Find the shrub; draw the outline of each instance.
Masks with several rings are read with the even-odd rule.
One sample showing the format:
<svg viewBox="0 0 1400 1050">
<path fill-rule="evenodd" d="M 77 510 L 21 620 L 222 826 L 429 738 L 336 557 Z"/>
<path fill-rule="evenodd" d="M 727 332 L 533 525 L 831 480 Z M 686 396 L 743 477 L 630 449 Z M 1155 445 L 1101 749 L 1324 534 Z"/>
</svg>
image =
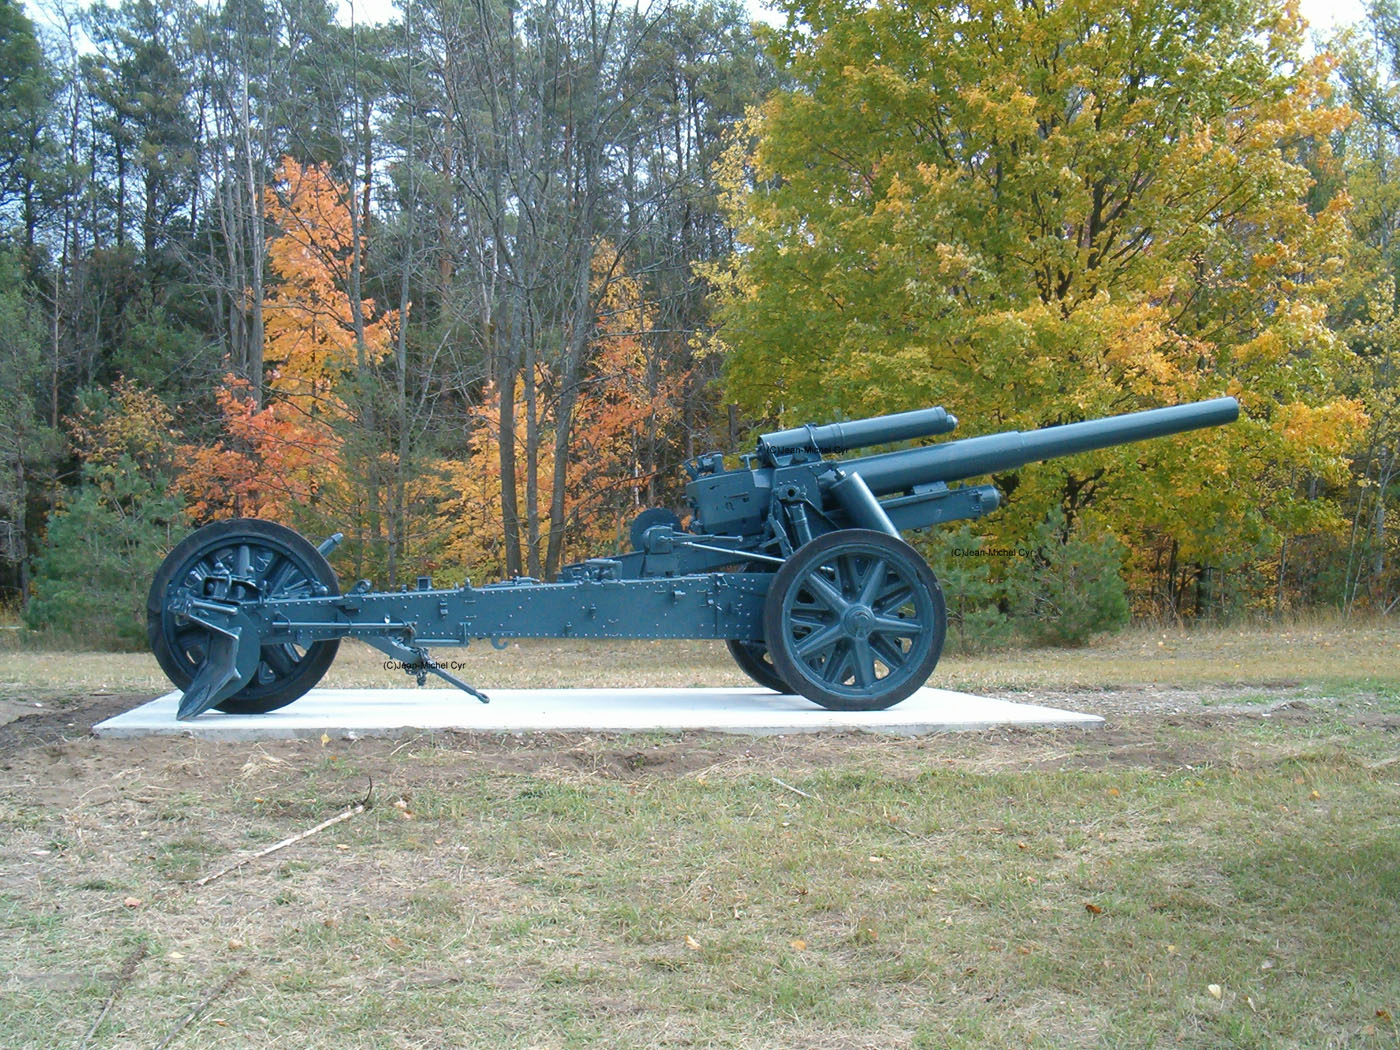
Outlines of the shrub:
<svg viewBox="0 0 1400 1050">
<path fill-rule="evenodd" d="M 1064 514 L 1056 508 L 1037 529 L 1029 545 L 1031 557 L 1018 559 L 1007 579 L 1008 596 L 1016 624 L 1033 642 L 1072 646 L 1085 644 L 1093 633 L 1121 629 L 1130 619 L 1126 590 L 1121 574 L 1124 552 L 1121 542 L 1109 535 L 1088 536 L 1067 527 Z"/>
<path fill-rule="evenodd" d="M 70 637 L 87 648 L 142 648 L 145 644 L 145 601 L 150 582 L 161 560 L 185 526 L 183 501 L 154 489 L 136 474 L 109 489 L 85 480 L 63 507 L 50 516 L 44 544 L 34 566 L 33 596 L 24 613 L 29 627 L 53 631 Z"/>
<path fill-rule="evenodd" d="M 948 611 L 948 645 L 956 651 L 974 653 L 1002 647 L 1010 642 L 1014 626 L 1001 608 L 1005 593 L 1003 585 L 993 578 L 992 558 L 980 555 L 985 549 L 983 537 L 975 533 L 971 523 L 965 522 L 954 532 L 942 535 L 929 551 L 929 562 L 942 586 Z"/>
<path fill-rule="evenodd" d="M 139 648 L 145 645 L 145 600 L 154 571 L 188 521 L 182 497 L 169 491 L 176 443 L 168 410 L 153 393 L 121 380 L 110 391 L 90 392 L 77 416 L 70 420 L 75 448 L 83 460 L 80 483 L 49 517 L 43 545 L 36 560 L 32 583 L 33 596 L 24 613 L 29 627 L 64 634 L 88 648 L 114 647 Z"/>
</svg>

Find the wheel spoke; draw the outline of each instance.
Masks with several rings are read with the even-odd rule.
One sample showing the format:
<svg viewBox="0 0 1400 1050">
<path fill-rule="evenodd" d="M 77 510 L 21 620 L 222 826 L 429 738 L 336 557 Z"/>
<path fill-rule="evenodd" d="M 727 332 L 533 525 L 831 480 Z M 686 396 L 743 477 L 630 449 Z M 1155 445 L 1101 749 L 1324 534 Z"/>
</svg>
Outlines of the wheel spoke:
<svg viewBox="0 0 1400 1050">
<path fill-rule="evenodd" d="M 877 616 L 871 632 L 899 637 L 914 638 L 920 636 L 923 632 L 923 627 L 919 621 L 911 619 L 902 619 L 886 616 Z"/>
<path fill-rule="evenodd" d="M 824 665 L 819 669 L 821 677 L 829 684 L 833 686 L 843 686 L 850 655 L 846 639 L 842 638 L 837 641 L 832 654 Z"/>
<path fill-rule="evenodd" d="M 299 659 L 294 649 L 289 642 L 277 645 L 270 645 L 262 647 L 261 654 L 263 660 L 277 677 L 286 677 L 295 671 Z"/>
<path fill-rule="evenodd" d="M 896 577 L 887 589 L 882 593 L 870 604 L 877 614 L 887 614 L 913 601 L 914 597 L 914 592 L 907 582 L 900 577 Z"/>
<path fill-rule="evenodd" d="M 857 686 L 863 689 L 868 689 L 876 685 L 876 676 L 871 648 L 867 638 L 858 638 L 851 641 L 851 658 Z"/>
<path fill-rule="evenodd" d="M 202 558 L 193 565 L 185 576 L 185 580 L 190 590 L 198 596 L 203 596 L 205 583 L 216 570 L 212 562 Z"/>
<path fill-rule="evenodd" d="M 858 560 L 855 555 L 840 556 L 833 561 L 832 566 L 835 582 L 844 597 L 852 596 L 858 589 L 858 581 L 860 577 Z"/>
<path fill-rule="evenodd" d="M 843 638 L 842 630 L 839 624 L 830 624 L 821 629 L 812 633 L 797 641 L 793 648 L 797 655 L 810 662 L 812 657 L 825 650 L 829 649 Z"/>
<path fill-rule="evenodd" d="M 209 629 L 203 625 L 192 621 L 186 621 L 185 623 L 174 625 L 173 629 L 174 639 L 178 644 L 194 638 L 203 639 L 207 634 Z"/>
<path fill-rule="evenodd" d="M 872 563 L 861 584 L 859 596 L 856 600 L 861 605 L 872 606 L 881 590 L 888 572 L 888 566 L 885 558 L 875 558 Z"/>
<path fill-rule="evenodd" d="M 842 613 L 849 607 L 849 603 L 838 589 L 820 573 L 815 571 L 808 574 L 803 581 L 803 587 L 815 598 L 826 605 L 831 610 L 837 613 Z"/>
<path fill-rule="evenodd" d="M 272 597 L 281 596 L 287 582 L 287 578 L 295 569 L 293 563 L 279 552 L 274 551 L 267 568 L 263 574 L 262 581 L 263 592 L 265 597 Z"/>
<path fill-rule="evenodd" d="M 884 638 L 877 635 L 872 635 L 869 641 L 872 649 L 881 661 L 887 666 L 889 673 L 893 674 L 903 667 L 908 658 L 908 654 L 890 643 Z"/>
</svg>

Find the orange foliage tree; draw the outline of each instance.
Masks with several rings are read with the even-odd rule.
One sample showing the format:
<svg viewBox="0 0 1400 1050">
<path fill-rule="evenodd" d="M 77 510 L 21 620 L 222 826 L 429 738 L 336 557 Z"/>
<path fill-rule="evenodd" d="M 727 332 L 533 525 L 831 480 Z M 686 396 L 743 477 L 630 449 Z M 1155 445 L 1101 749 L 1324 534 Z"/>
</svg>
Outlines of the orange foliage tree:
<svg viewBox="0 0 1400 1050">
<path fill-rule="evenodd" d="M 267 193 L 267 214 L 278 230 L 268 241 L 269 268 L 274 278 L 263 304 L 265 327 L 265 404 L 256 404 L 249 381 L 229 374 L 217 396 L 227 436 L 213 446 L 187 449 L 189 463 L 181 480 L 197 519 L 256 514 L 290 521 L 309 531 L 343 525 L 363 530 L 380 498 L 373 480 L 381 474 L 373 440 L 356 440 L 374 420 L 359 382 L 387 355 L 398 319 L 396 311 L 377 312 L 373 300 L 357 300 L 349 293 L 365 253 L 364 233 L 354 228 L 347 191 L 320 166 L 303 166 L 286 157 Z"/>
<path fill-rule="evenodd" d="M 535 371 L 536 409 L 539 416 L 533 429 L 535 484 L 518 486 L 517 519 L 539 523 L 526 540 L 535 549 L 525 563 L 543 564 L 541 553 L 557 530 L 563 530 L 563 560 L 625 546 L 627 525 L 655 487 L 654 448 L 667 428 L 675 425 L 687 371 L 655 350 L 654 313 L 639 281 L 616 266 L 616 252 L 605 243 L 595 255 L 591 285 L 597 306 L 586 369 L 571 416 L 563 518 L 556 520 L 549 510 L 553 499 L 561 381 L 556 371 L 539 364 Z M 501 530 L 502 513 L 500 396 L 490 384 L 473 414 L 474 428 L 466 458 L 440 464 L 439 530 L 447 537 L 443 560 L 484 578 L 503 575 L 507 564 Z M 531 430 L 523 384 L 518 382 L 512 399 L 517 462 L 526 463 Z"/>
<path fill-rule="evenodd" d="M 624 544 L 626 524 L 654 497 L 657 466 L 654 452 L 663 434 L 676 424 L 689 371 L 673 358 L 657 352 L 654 311 L 638 279 L 627 273 L 609 272 L 610 255 L 600 251 L 594 261 L 593 281 L 599 304 L 591 364 L 583 393 L 576 408 L 569 474 L 570 490 L 576 494 L 569 519 L 576 534 L 593 545 Z"/>
<path fill-rule="evenodd" d="M 445 538 L 441 561 L 479 580 L 499 578 L 506 573 L 506 554 L 502 528 L 501 437 L 501 400 L 493 382 L 482 391 L 480 405 L 472 411 L 472 428 L 466 455 L 460 460 L 441 461 L 438 465 L 437 529 Z M 522 383 L 516 382 L 513 398 L 513 429 L 518 461 L 525 462 L 527 439 L 527 414 Z M 553 489 L 547 484 L 553 473 L 552 430 L 539 439 L 539 474 L 546 486 L 537 495 L 538 503 L 547 505 Z M 527 519 L 526 488 L 519 486 L 516 511 L 521 521 Z M 549 388 L 554 380 L 542 365 L 536 371 L 537 388 Z M 540 542 L 547 542 L 547 530 L 540 538 Z"/>
</svg>

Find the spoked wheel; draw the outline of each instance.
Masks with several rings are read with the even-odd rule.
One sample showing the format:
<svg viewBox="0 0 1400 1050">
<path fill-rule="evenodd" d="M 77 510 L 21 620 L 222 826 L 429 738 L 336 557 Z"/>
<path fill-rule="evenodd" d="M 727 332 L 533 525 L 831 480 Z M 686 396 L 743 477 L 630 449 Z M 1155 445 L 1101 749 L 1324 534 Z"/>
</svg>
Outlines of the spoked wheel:
<svg viewBox="0 0 1400 1050">
<path fill-rule="evenodd" d="M 946 633 L 946 610 L 941 590 L 931 569 L 911 546 L 886 533 L 855 529 L 829 533 L 799 548 L 776 573 L 765 606 L 765 635 L 776 673 L 800 693 L 821 706 L 836 710 L 878 710 L 888 708 L 909 696 L 924 684 L 940 657 Z"/>
<path fill-rule="evenodd" d="M 739 667 L 754 681 L 758 684 L 782 694 L 791 694 L 796 691 L 785 682 L 777 672 L 766 644 L 762 643 L 729 639 L 726 644 L 731 655 Z"/>
<path fill-rule="evenodd" d="M 148 640 L 158 663 L 177 687 L 187 689 L 209 653 L 209 629 L 168 611 L 169 600 L 186 595 L 223 601 L 252 601 L 260 597 L 295 598 L 339 593 L 337 577 L 324 556 L 297 532 L 278 524 L 257 519 L 231 519 L 199 528 L 174 548 L 159 568 L 148 596 Z M 283 707 L 306 693 L 320 680 L 337 654 L 339 639 L 315 642 L 306 649 L 288 642 L 261 646 L 259 666 L 251 681 L 233 696 L 215 705 L 219 710 L 236 714 L 259 714 Z"/>
</svg>

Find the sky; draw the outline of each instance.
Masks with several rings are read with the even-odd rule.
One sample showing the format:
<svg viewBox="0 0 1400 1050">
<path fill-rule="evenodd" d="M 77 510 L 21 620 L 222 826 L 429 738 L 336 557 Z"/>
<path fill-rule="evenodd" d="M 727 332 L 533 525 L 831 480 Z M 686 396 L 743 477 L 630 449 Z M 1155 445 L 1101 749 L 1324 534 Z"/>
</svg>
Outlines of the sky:
<svg viewBox="0 0 1400 1050">
<path fill-rule="evenodd" d="M 1326 32 L 1338 26 L 1359 21 L 1364 13 L 1364 0 L 1301 0 L 1301 12 L 1313 29 Z M 356 18 L 362 22 L 382 22 L 394 16 L 396 0 L 339 0 L 343 21 L 348 22 L 352 3 Z M 772 8 L 757 0 L 747 0 L 747 5 L 756 19 L 772 22 L 780 20 Z M 404 0 L 397 0 L 400 6 Z"/>
<path fill-rule="evenodd" d="M 355 16 L 361 23 L 376 23 L 385 21 L 395 16 L 397 10 L 401 10 L 405 0 L 339 0 L 340 20 L 348 25 L 352 8 Z M 772 9 L 759 0 L 746 0 L 747 6 L 755 19 L 773 24 L 781 23 L 781 17 Z M 649 0 L 640 0 L 644 6 Z"/>
<path fill-rule="evenodd" d="M 1363 17 L 1365 0 L 1301 0 L 1301 12 L 1316 34 L 1325 36 L 1337 27 L 1358 21 Z M 360 24 L 375 24 L 394 18 L 405 0 L 339 0 L 341 22 L 349 25 L 352 15 Z M 40 26 L 55 25 L 54 21 L 45 11 L 51 0 L 24 0 L 27 13 Z M 781 17 L 762 0 L 745 0 L 754 19 L 780 25 Z M 83 6 L 87 0 L 61 0 L 75 6 Z"/>
<path fill-rule="evenodd" d="M 1363 0 L 1301 0 L 1302 14 L 1314 29 L 1325 32 L 1337 26 L 1361 20 L 1364 8 Z M 349 23 L 352 9 L 356 20 L 362 23 L 378 23 L 396 16 L 396 0 L 339 0 L 342 21 Z M 779 21 L 778 16 L 760 0 L 747 0 L 749 8 L 756 19 L 772 22 Z M 44 13 L 45 0 L 25 0 L 25 6 L 31 18 L 38 23 L 47 24 L 51 21 Z"/>
<path fill-rule="evenodd" d="M 1313 28 L 1325 32 L 1335 27 L 1360 21 L 1364 13 L 1364 5 L 1361 0 L 1302 0 L 1301 13 Z"/>
<path fill-rule="evenodd" d="M 1326 32 L 1335 27 L 1361 20 L 1364 6 L 1362 0 L 1302 0 L 1301 9 L 1303 15 L 1314 29 Z M 352 2 L 356 18 L 362 22 L 380 22 L 394 16 L 395 0 L 340 0 L 343 21 L 348 22 Z M 757 19 L 773 22 L 777 17 L 772 10 L 758 0 L 748 0 L 748 7 Z"/>
</svg>

